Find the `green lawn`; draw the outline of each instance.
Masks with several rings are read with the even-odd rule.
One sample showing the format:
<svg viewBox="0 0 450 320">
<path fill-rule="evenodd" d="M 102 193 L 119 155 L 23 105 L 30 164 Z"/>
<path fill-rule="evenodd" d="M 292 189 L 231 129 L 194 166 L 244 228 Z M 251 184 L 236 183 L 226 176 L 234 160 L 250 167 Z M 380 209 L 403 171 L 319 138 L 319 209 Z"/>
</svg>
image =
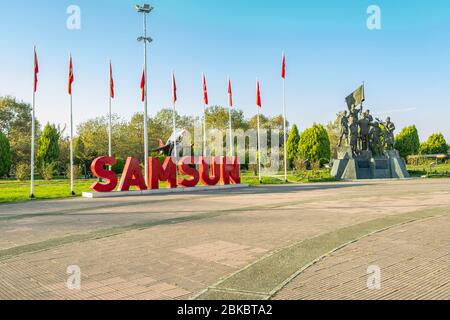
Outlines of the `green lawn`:
<svg viewBox="0 0 450 320">
<path fill-rule="evenodd" d="M 35 183 L 35 195 L 37 200 L 63 198 L 67 198 L 71 197 L 70 192 L 70 184 L 68 180 L 57 180 L 49 181 L 37 180 Z M 0 180 L 0 203 L 17 202 L 29 200 L 29 191 L 30 185 L 29 181 L 21 182 L 13 180 Z M 317 171 L 313 171 L 298 175 L 290 173 L 288 177 L 289 183 L 319 182 L 334 181 L 330 176 L 328 170 L 321 170 Z M 81 196 L 82 192 L 90 191 L 90 187 L 94 182 L 94 180 L 75 180 L 75 188 L 76 196 Z M 242 172 L 242 183 L 253 185 L 259 185 L 258 177 L 249 172 Z M 284 180 L 283 173 L 279 173 L 276 177 L 263 177 L 263 184 L 285 184 Z M 167 187 L 167 183 L 161 183 L 161 188 Z"/>
<path fill-rule="evenodd" d="M 426 176 L 430 178 L 445 178 L 450 177 L 450 164 L 446 163 L 448 164 L 442 164 L 430 166 L 431 165 L 408 165 L 407 168 L 411 175 L 411 176 L 415 177 L 419 177 Z"/>
<path fill-rule="evenodd" d="M 46 199 L 65 198 L 70 198 L 70 185 L 68 180 L 60 180 L 46 181 L 38 180 L 35 184 L 35 195 L 38 200 Z M 12 180 L 0 180 L 0 203 L 17 202 L 29 200 L 29 182 L 20 182 Z M 289 172 L 288 179 L 289 183 L 300 183 L 331 182 L 336 181 L 330 174 L 330 170 L 322 169 L 324 170 L 315 170 L 298 173 Z M 437 166 L 422 165 L 416 166 L 408 165 L 408 170 L 413 177 L 420 177 L 425 176 L 431 178 L 441 178 L 446 177 L 450 178 L 450 164 L 435 165 Z M 77 196 L 81 196 L 81 192 L 88 191 L 94 180 L 76 180 L 75 185 L 75 191 Z M 253 172 L 243 171 L 241 175 L 242 177 L 242 182 L 254 186 L 260 185 L 258 180 L 258 176 L 255 176 Z M 280 172 L 276 176 L 270 177 L 263 177 L 262 182 L 267 185 L 284 184 L 284 172 Z M 161 188 L 166 187 L 166 183 L 162 183 Z"/>
<path fill-rule="evenodd" d="M 39 180 L 35 182 L 35 193 L 36 199 L 49 199 L 70 197 L 70 182 L 66 180 L 43 181 Z M 29 199 L 30 182 L 20 182 L 16 181 L 0 180 L 0 203 L 25 201 Z M 84 191 L 88 191 L 94 180 L 77 180 L 75 183 L 75 191 L 78 197 Z"/>
</svg>

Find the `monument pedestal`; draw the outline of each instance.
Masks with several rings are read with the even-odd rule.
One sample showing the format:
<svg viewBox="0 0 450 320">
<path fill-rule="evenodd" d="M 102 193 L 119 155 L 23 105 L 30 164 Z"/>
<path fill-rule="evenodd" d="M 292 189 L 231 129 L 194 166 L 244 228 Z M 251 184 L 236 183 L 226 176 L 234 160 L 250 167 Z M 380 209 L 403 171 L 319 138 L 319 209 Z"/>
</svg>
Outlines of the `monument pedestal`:
<svg viewBox="0 0 450 320">
<path fill-rule="evenodd" d="M 332 176 L 340 180 L 378 179 L 394 179 L 409 178 L 409 174 L 406 168 L 406 166 L 398 151 L 394 150 L 386 151 L 384 156 L 377 156 L 373 157 L 371 151 L 363 151 L 359 154 L 355 156 L 352 152 L 350 147 L 342 147 L 338 149 L 338 158 L 340 159 L 334 161 L 331 173 Z"/>
</svg>

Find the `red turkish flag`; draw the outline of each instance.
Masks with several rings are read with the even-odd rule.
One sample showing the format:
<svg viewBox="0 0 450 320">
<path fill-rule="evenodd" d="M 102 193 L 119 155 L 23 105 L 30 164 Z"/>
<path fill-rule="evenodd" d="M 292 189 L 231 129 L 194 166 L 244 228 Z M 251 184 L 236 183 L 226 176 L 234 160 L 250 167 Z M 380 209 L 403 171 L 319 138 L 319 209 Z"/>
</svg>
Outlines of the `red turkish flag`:
<svg viewBox="0 0 450 320">
<path fill-rule="evenodd" d="M 259 108 L 263 107 L 262 106 L 261 96 L 260 87 L 259 81 L 257 79 L 256 98 L 256 103 Z"/>
<path fill-rule="evenodd" d="M 209 104 L 209 102 L 207 90 L 206 78 L 204 74 L 203 75 L 203 96 L 204 104 L 207 105 Z"/>
<path fill-rule="evenodd" d="M 229 107 L 232 108 L 233 106 L 233 101 L 232 90 L 231 81 L 229 78 L 228 83 L 228 91 L 229 103 Z"/>
<path fill-rule="evenodd" d="M 173 72 L 173 80 L 172 78 L 173 82 L 173 103 L 175 104 L 177 101 L 177 88 L 175 75 Z"/>
<path fill-rule="evenodd" d="M 72 56 L 70 55 L 69 67 L 68 82 L 68 94 L 71 95 L 72 95 L 72 85 L 74 81 L 73 64 L 72 60 Z"/>
<path fill-rule="evenodd" d="M 34 85 L 34 92 L 38 91 L 37 90 L 38 78 L 39 68 L 37 55 L 36 48 L 35 46 L 34 51 Z"/>
<path fill-rule="evenodd" d="M 112 64 L 110 61 L 110 97 L 113 98 L 115 97 L 114 82 L 113 75 Z"/>
<path fill-rule="evenodd" d="M 284 80 L 286 76 L 286 63 L 285 54 L 283 50 L 282 57 L 282 68 L 281 75 Z"/>
<path fill-rule="evenodd" d="M 145 95 L 146 79 L 145 70 L 144 70 L 142 75 L 141 84 L 140 82 L 141 94 L 141 99 L 143 103 L 145 100 Z"/>
</svg>

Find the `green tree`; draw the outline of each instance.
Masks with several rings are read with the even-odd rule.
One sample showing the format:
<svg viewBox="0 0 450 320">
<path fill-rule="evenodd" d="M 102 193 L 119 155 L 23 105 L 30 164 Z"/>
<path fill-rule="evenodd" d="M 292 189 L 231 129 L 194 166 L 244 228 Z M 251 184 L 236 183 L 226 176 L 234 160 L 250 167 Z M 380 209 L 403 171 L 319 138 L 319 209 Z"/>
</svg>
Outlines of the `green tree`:
<svg viewBox="0 0 450 320">
<path fill-rule="evenodd" d="M 18 163 L 27 163 L 30 161 L 31 153 L 31 122 L 32 120 L 31 107 L 28 103 L 18 102 L 14 97 L 10 97 L 0 97 L 0 131 L 7 135 L 10 145 L 11 151 L 12 167 L 13 171 Z M 40 127 L 38 121 L 36 121 L 36 137 L 39 137 Z"/>
<path fill-rule="evenodd" d="M 8 140 L 5 134 L 0 131 L 0 179 L 4 176 L 9 174 L 11 167 L 11 154 L 10 145 Z"/>
<path fill-rule="evenodd" d="M 395 147 L 400 153 L 401 157 L 406 158 L 411 155 L 415 155 L 419 153 L 420 145 L 420 141 L 417 129 L 415 125 L 414 125 L 403 128 L 402 131 L 396 136 L 395 143 Z"/>
<path fill-rule="evenodd" d="M 59 158 L 59 140 L 60 138 L 58 130 L 54 125 L 47 124 L 44 129 L 38 143 L 39 148 L 38 149 L 37 159 L 40 166 L 43 166 L 52 164 L 56 164 Z"/>
<path fill-rule="evenodd" d="M 302 159 L 306 159 L 312 162 L 319 162 L 322 164 L 329 162 L 331 155 L 330 145 L 330 141 L 327 132 L 323 126 L 319 124 L 314 124 L 313 127 L 306 130 L 300 135 L 299 146 L 298 151 L 299 155 Z"/>
<path fill-rule="evenodd" d="M 341 127 L 341 117 L 339 117 L 335 120 L 327 123 L 326 128 L 330 142 L 331 152 L 331 157 L 335 159 L 337 158 L 338 154 L 338 147 L 340 135 Z"/>
<path fill-rule="evenodd" d="M 431 135 L 426 142 L 421 145 L 420 149 L 420 153 L 423 154 L 427 154 L 429 155 L 434 154 L 438 154 L 447 153 L 449 148 L 448 147 L 447 143 L 444 137 L 441 133 L 436 133 L 432 135 Z"/>
<path fill-rule="evenodd" d="M 297 157 L 299 146 L 298 146 L 300 138 L 298 127 L 294 124 L 291 129 L 287 142 L 287 158 L 291 165 L 292 165 L 294 161 Z"/>
<path fill-rule="evenodd" d="M 229 128 L 229 109 L 221 106 L 212 106 L 206 109 L 206 119 L 207 127 L 224 131 Z M 245 119 L 243 111 L 233 108 L 231 111 L 233 129 L 241 129 L 245 130 L 248 128 L 248 124 Z"/>
</svg>

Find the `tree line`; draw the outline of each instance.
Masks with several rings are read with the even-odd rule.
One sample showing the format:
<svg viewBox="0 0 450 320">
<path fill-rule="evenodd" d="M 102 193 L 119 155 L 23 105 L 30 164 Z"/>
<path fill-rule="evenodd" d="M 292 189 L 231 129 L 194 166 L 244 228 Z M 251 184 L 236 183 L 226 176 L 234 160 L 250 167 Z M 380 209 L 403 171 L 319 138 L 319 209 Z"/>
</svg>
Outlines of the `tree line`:
<svg viewBox="0 0 450 320">
<path fill-rule="evenodd" d="M 20 180 L 29 179 L 31 151 L 31 108 L 29 104 L 18 101 L 12 97 L 0 97 L 0 177 L 16 176 Z M 301 132 L 296 125 L 288 126 L 289 133 L 287 141 L 287 157 L 290 168 L 303 168 L 305 161 L 320 166 L 330 162 L 330 159 L 335 158 L 339 134 L 339 122 L 331 122 L 324 126 L 318 123 Z M 67 176 L 69 171 L 69 150 L 70 142 L 65 128 L 48 123 L 43 127 L 37 120 L 36 127 L 37 146 L 36 155 L 36 170 L 43 179 L 51 179 L 55 176 Z M 89 165 L 96 157 L 108 154 L 108 118 L 104 116 L 85 121 L 77 127 L 77 135 L 74 139 L 75 176 L 89 175 Z M 115 171 L 120 171 L 126 157 L 131 156 L 143 161 L 143 113 L 136 113 L 128 121 L 113 115 L 112 135 L 113 139 L 113 152 L 118 161 Z M 421 143 L 417 129 L 414 125 L 404 128 L 396 137 L 396 148 L 404 158 L 419 154 L 440 154 L 448 152 L 449 147 L 442 133 L 433 134 L 427 141 Z M 170 108 L 159 111 L 154 117 L 149 117 L 149 148 L 154 149 L 159 146 L 159 139 L 166 141 L 172 133 L 172 110 Z M 223 131 L 225 134 L 228 127 L 228 109 L 220 106 L 211 106 L 206 112 L 207 127 Z M 260 124 L 262 129 L 279 131 L 280 158 L 283 158 L 283 117 L 280 115 L 272 117 L 261 115 Z M 245 118 L 243 111 L 232 109 L 233 129 L 249 130 L 257 128 L 257 117 Z M 183 115 L 176 114 L 177 126 L 193 133 L 195 126 L 201 126 L 201 118 Z"/>
</svg>

